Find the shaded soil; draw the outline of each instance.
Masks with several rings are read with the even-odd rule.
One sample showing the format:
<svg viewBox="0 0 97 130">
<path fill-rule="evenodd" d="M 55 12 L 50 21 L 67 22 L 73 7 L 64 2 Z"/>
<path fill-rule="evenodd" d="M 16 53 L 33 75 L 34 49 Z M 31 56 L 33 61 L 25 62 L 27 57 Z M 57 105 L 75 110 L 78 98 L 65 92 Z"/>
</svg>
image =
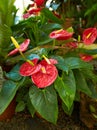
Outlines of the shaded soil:
<svg viewBox="0 0 97 130">
<path fill-rule="evenodd" d="M 36 116 L 36 115 L 32 118 L 28 112 L 22 113 L 16 113 L 12 119 L 10 120 L 8 120 L 0 122 L 0 130 L 90 130 L 80 121 L 79 117 L 79 113 L 78 110 L 75 109 L 72 115 L 73 116 L 68 116 L 64 113 L 62 109 L 60 109 L 58 121 L 56 125 L 50 123 L 41 118 Z M 97 130 L 97 127 L 96 127 L 91 130 Z"/>
</svg>

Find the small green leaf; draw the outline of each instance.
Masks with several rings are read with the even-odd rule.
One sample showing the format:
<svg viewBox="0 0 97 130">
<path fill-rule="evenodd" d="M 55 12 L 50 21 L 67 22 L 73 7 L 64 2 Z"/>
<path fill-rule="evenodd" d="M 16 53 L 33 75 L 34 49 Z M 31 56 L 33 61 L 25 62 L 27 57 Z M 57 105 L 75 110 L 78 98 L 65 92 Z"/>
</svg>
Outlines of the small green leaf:
<svg viewBox="0 0 97 130">
<path fill-rule="evenodd" d="M 56 92 L 53 88 L 53 86 L 50 86 L 44 89 L 42 89 L 42 90 L 34 86 L 32 86 L 29 91 L 29 95 L 31 102 L 35 109 L 42 117 L 48 121 L 49 121 L 55 124 L 57 120 L 58 116 L 58 111 L 57 96 Z"/>
<path fill-rule="evenodd" d="M 16 112 L 20 112 L 24 110 L 26 105 L 24 102 L 25 101 L 20 101 L 17 105 L 15 110 Z"/>
</svg>

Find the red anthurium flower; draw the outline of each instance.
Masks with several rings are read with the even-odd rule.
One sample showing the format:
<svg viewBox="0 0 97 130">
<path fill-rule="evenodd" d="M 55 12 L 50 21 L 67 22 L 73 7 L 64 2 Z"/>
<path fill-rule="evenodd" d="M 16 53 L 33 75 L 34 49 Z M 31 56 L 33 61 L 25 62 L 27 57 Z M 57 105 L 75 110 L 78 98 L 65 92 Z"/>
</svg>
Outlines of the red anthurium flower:
<svg viewBox="0 0 97 130">
<path fill-rule="evenodd" d="M 42 66 L 40 70 L 36 73 L 31 76 L 33 83 L 39 88 L 44 88 L 51 85 L 56 79 L 58 75 L 58 72 L 56 67 L 52 64 L 47 64 L 46 62 L 42 63 L 44 62 L 40 62 L 40 63 Z"/>
<path fill-rule="evenodd" d="M 22 52 L 26 51 L 28 46 L 30 43 L 30 39 L 26 39 L 20 46 L 20 48 L 19 50 L 17 49 L 17 48 L 8 53 L 8 57 L 9 56 L 13 55 L 19 52 L 20 49 L 21 52 Z"/>
<path fill-rule="evenodd" d="M 38 64 L 37 65 L 38 59 L 33 59 L 31 62 L 33 63 L 31 64 L 28 62 L 24 62 L 26 63 L 22 64 L 19 71 L 20 75 L 25 76 L 30 76 L 40 70 L 41 66 L 42 65 Z M 32 65 L 33 64 L 35 65 Z"/>
<path fill-rule="evenodd" d="M 56 30 L 50 33 L 49 37 L 50 35 L 50 39 L 51 38 L 59 40 L 66 40 L 72 37 L 73 33 L 67 32 L 66 30 L 60 29 L 62 30 Z"/>
<path fill-rule="evenodd" d="M 87 28 L 89 29 L 85 29 L 83 33 L 82 39 L 85 44 L 87 45 L 91 44 L 96 40 L 97 36 L 97 29 L 95 28 Z"/>
<path fill-rule="evenodd" d="M 34 0 L 34 2 L 38 5 L 36 6 L 40 6 L 44 5 L 45 1 L 46 0 Z"/>
<path fill-rule="evenodd" d="M 80 54 L 80 57 L 83 61 L 88 62 L 92 60 L 93 58 L 93 56 L 84 54 Z"/>
</svg>

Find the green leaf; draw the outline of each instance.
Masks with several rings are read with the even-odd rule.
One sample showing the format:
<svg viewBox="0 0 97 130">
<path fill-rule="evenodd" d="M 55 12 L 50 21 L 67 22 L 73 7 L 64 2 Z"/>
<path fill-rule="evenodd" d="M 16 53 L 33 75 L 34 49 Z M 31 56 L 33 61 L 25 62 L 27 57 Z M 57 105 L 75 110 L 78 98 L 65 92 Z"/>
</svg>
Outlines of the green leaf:
<svg viewBox="0 0 97 130">
<path fill-rule="evenodd" d="M 69 69 L 65 62 L 64 58 L 63 58 L 60 56 L 54 56 L 50 57 L 53 58 L 57 60 L 58 62 L 58 64 L 56 64 L 57 68 L 59 68 L 59 69 L 64 71 L 68 73 Z"/>
<path fill-rule="evenodd" d="M 24 102 L 25 101 L 20 101 L 17 105 L 15 110 L 16 112 L 20 112 L 24 110 L 26 105 Z"/>
<path fill-rule="evenodd" d="M 88 69 L 83 69 L 85 68 L 81 69 L 81 71 L 85 77 L 85 78 L 89 80 L 89 79 L 96 83 L 97 83 L 97 75 L 93 72 L 95 71 Z"/>
<path fill-rule="evenodd" d="M 70 26 L 67 30 L 68 32 L 73 33 L 74 31 L 75 30 L 71 27 Z"/>
<path fill-rule="evenodd" d="M 57 29 L 61 29 L 63 27 L 59 24 L 55 23 L 47 23 L 43 25 L 41 29 L 46 32 L 50 31 L 49 32 L 49 34 L 52 30 Z"/>
<path fill-rule="evenodd" d="M 54 89 L 53 90 L 53 86 L 50 86 L 44 89 L 42 89 L 42 90 L 34 86 L 33 85 L 31 89 L 30 87 L 29 94 L 29 96 L 32 104 L 37 112 L 45 119 L 50 122 L 54 123 L 55 124 L 57 120 L 58 116 L 58 108 L 57 99 L 57 95 Z"/>
<path fill-rule="evenodd" d="M 55 88 L 59 95 L 62 100 L 65 104 L 68 109 L 68 111 L 69 111 L 72 105 L 75 98 L 76 88 L 76 86 L 74 76 L 72 72 L 71 70 L 67 76 L 64 72 L 64 76 L 63 74 L 64 77 L 63 78 L 59 77 L 57 79 L 54 84 Z"/>
<path fill-rule="evenodd" d="M 5 72 L 5 76 L 9 79 L 13 80 L 14 81 L 18 81 L 23 77 L 19 74 L 19 70 L 20 66 L 18 63 L 17 65 L 13 67 L 13 68 L 10 72 L 6 73 Z"/>
<path fill-rule="evenodd" d="M 67 115 L 71 115 L 73 111 L 74 105 L 73 103 L 71 107 L 68 111 L 68 108 L 67 107 L 62 101 L 62 107 L 64 111 Z"/>
<path fill-rule="evenodd" d="M 43 45 L 49 43 L 53 41 L 53 39 L 51 39 L 47 37 L 47 38 L 42 41 L 38 42 L 37 41 L 37 45 Z"/>
<path fill-rule="evenodd" d="M 1 66 L 0 67 L 0 93 L 3 85 L 4 78 L 3 77 L 3 72 Z"/>
<path fill-rule="evenodd" d="M 90 64 L 81 60 L 80 58 L 74 57 L 69 57 L 64 59 L 65 63 L 69 68 L 70 69 L 84 68 L 93 69 L 93 66 Z"/>
<path fill-rule="evenodd" d="M 88 49 L 90 50 L 86 49 L 81 49 L 81 52 L 88 54 L 93 55 L 97 54 L 97 49 Z"/>
<path fill-rule="evenodd" d="M 0 114 L 2 114 L 8 106 L 14 97 L 18 88 L 17 84 L 12 81 L 8 80 L 6 81 L 5 81 L 3 85 L 2 90 L 0 93 Z"/>
<path fill-rule="evenodd" d="M 97 84 L 92 83 L 94 82 L 88 81 L 88 86 L 92 94 L 89 96 L 92 98 L 97 99 Z"/>
<path fill-rule="evenodd" d="M 8 46 L 10 39 L 10 37 L 12 34 L 11 28 L 6 25 L 0 25 L 0 47 L 5 48 Z M 5 45 L 5 43 L 6 43 L 6 44 Z M 3 51 L 3 50 L 2 49 L 2 51 Z"/>
<path fill-rule="evenodd" d="M 43 10 L 42 8 L 42 13 L 44 13 L 45 17 L 50 20 L 51 20 L 56 23 L 62 24 L 62 21 L 53 14 L 53 12 L 52 12 L 48 9 L 44 8 Z"/>
<path fill-rule="evenodd" d="M 30 99 L 28 97 L 27 103 L 27 107 L 32 117 L 33 117 L 36 111 L 33 105 L 32 104 Z"/>
<path fill-rule="evenodd" d="M 74 72 L 74 74 L 76 82 L 76 89 L 80 91 L 85 93 L 86 94 L 90 96 L 91 94 L 91 92 L 87 84 L 86 80 L 84 76 L 81 72 L 82 71 L 76 70 L 72 71 Z"/>
</svg>

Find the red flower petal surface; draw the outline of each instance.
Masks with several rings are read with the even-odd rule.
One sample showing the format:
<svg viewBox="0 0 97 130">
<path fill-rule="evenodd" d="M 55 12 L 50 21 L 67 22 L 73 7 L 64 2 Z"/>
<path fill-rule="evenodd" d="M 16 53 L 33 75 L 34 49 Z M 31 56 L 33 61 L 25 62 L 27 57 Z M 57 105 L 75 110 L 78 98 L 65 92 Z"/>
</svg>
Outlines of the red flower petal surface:
<svg viewBox="0 0 97 130">
<path fill-rule="evenodd" d="M 96 40 L 97 36 L 97 29 L 95 28 L 87 28 L 89 29 L 85 29 L 83 33 L 82 39 L 85 44 L 87 45 L 91 44 Z"/>
<path fill-rule="evenodd" d="M 20 51 L 22 52 L 26 51 L 28 46 L 30 42 L 30 39 L 26 39 L 20 46 Z M 13 55 L 19 52 L 19 50 L 17 48 L 8 53 L 8 57 L 9 56 Z"/>
<path fill-rule="evenodd" d="M 54 59 L 48 59 L 51 64 L 58 64 L 58 61 Z M 41 62 L 39 63 L 43 65 L 48 64 L 46 60 L 45 59 L 41 61 Z"/>
<path fill-rule="evenodd" d="M 45 2 L 45 0 L 34 0 L 34 1 L 37 5 L 38 6 L 42 6 Z"/>
<path fill-rule="evenodd" d="M 84 54 L 80 54 L 80 57 L 83 61 L 88 62 L 92 60 L 93 58 L 93 56 Z"/>
<path fill-rule="evenodd" d="M 65 30 L 58 30 L 51 32 L 49 36 L 51 36 L 49 37 L 55 39 L 60 40 L 66 40 L 72 37 L 73 33 L 68 32 Z"/>
<path fill-rule="evenodd" d="M 23 64 L 21 66 L 19 71 L 20 75 L 25 76 L 30 76 L 40 70 L 41 66 L 42 65 L 38 64 L 37 65 L 38 59 L 34 59 L 33 61 L 32 59 L 32 63 L 34 63 L 34 65 L 32 65 L 28 62 L 26 62 Z"/>
<path fill-rule="evenodd" d="M 51 64 L 46 64 L 44 67 L 43 65 L 41 69 L 39 69 L 41 70 L 31 76 L 33 83 L 39 88 L 44 88 L 51 85 L 56 79 L 58 74 L 58 72 L 55 66 Z M 44 73 L 42 69 L 46 69 L 45 70 Z"/>
</svg>

